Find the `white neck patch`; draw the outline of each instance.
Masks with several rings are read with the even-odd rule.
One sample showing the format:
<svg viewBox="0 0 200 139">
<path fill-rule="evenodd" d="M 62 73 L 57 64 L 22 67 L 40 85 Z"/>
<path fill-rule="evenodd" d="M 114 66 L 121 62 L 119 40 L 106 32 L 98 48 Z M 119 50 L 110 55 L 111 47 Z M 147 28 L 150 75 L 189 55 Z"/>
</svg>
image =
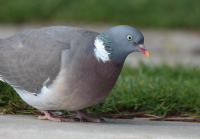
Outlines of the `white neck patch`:
<svg viewBox="0 0 200 139">
<path fill-rule="evenodd" d="M 96 57 L 98 60 L 98 62 L 100 58 L 105 64 L 106 61 L 110 61 L 109 56 L 107 56 L 111 53 L 109 53 L 105 50 L 105 46 L 103 45 L 103 41 L 96 37 L 94 44 L 95 46 L 94 52 Z"/>
</svg>

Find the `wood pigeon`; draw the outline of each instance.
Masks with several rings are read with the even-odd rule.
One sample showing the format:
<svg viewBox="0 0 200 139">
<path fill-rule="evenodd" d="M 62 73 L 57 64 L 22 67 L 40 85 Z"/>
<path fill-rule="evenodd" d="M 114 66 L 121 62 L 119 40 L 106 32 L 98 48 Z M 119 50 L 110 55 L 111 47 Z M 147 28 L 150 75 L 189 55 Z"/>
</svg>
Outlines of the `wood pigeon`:
<svg viewBox="0 0 200 139">
<path fill-rule="evenodd" d="M 117 79 L 122 69 L 126 57 L 132 52 L 141 52 L 148 57 L 151 56 L 144 46 L 144 38 L 141 32 L 137 29 L 133 27 L 125 25 L 121 25 L 110 28 L 102 33 L 99 33 L 81 28 L 74 27 L 60 26 L 45 27 L 43 28 L 26 31 L 5 39 L 0 39 L 0 80 L 7 83 L 13 87 L 14 89 L 26 103 L 36 108 L 45 114 L 44 116 L 39 116 L 38 119 L 47 119 L 55 121 L 76 121 L 77 119 L 90 121 L 91 122 L 102 122 L 102 119 L 89 117 L 80 110 L 97 104 L 103 100 L 110 92 L 114 86 Z M 48 110 L 62 110 L 77 111 L 77 117 L 61 117 L 55 116 Z"/>
</svg>

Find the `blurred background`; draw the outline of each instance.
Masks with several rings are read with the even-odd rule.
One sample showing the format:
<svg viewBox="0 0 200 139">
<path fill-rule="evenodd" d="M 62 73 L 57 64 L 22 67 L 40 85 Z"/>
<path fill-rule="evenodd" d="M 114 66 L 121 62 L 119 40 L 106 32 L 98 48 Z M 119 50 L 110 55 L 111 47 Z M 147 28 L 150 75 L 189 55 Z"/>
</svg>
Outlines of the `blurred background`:
<svg viewBox="0 0 200 139">
<path fill-rule="evenodd" d="M 200 63 L 200 31 L 200 0 L 167 0 L 169 1 L 161 0 L 127 0 L 123 1 L 119 0 L 75 0 L 77 1 L 69 0 L 33 0 L 35 1 L 27 0 L 0 0 L 0 38 L 5 38 L 23 31 L 25 30 L 38 28 L 46 26 L 64 25 L 65 26 L 74 26 L 81 27 L 96 31 L 101 32 L 113 26 L 123 24 L 133 26 L 139 29 L 144 34 L 146 47 L 150 52 L 152 58 L 147 59 L 140 54 L 131 54 L 126 61 L 136 66 L 139 60 L 149 63 L 157 64 L 164 61 L 171 64 L 177 63 L 198 64 Z"/>
<path fill-rule="evenodd" d="M 62 25 L 67 26 L 74 26 L 81 27 L 96 31 L 101 32 L 113 26 L 123 24 L 133 26 L 139 29 L 144 35 L 146 48 L 150 51 L 151 57 L 149 60 L 139 53 L 135 53 L 130 55 L 126 61 L 135 66 L 140 60 L 149 63 L 158 64 L 164 61 L 170 64 L 180 63 L 193 64 L 200 64 L 200 0 L 133 0 L 88 0 L 34 0 L 0 0 L 0 38 L 5 38 L 28 29 L 33 29 L 48 26 Z"/>
</svg>

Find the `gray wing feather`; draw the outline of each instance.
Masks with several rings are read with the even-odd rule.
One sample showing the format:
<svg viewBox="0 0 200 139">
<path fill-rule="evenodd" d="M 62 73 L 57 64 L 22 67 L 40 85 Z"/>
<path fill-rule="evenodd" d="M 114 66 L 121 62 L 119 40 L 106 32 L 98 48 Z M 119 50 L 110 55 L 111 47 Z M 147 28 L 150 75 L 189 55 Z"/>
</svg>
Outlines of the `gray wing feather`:
<svg viewBox="0 0 200 139">
<path fill-rule="evenodd" d="M 49 78 L 47 85 L 50 85 L 57 76 L 58 72 L 59 73 L 61 61 L 61 56 L 62 50 L 66 49 L 70 49 L 70 40 L 67 38 L 69 34 L 67 30 L 74 29 L 70 27 L 48 27 L 44 28 L 35 30 L 26 31 L 22 33 L 16 35 L 9 38 L 0 40 L 0 80 L 5 81 L 9 84 L 15 88 L 22 89 L 32 93 L 39 93 L 41 89 L 44 82 Z"/>
</svg>

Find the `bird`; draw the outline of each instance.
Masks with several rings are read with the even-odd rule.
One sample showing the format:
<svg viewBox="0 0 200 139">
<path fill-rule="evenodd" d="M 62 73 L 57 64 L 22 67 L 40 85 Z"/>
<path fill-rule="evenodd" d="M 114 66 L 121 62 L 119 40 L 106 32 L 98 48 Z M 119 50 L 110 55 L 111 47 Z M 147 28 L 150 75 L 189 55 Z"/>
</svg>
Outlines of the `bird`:
<svg viewBox="0 0 200 139">
<path fill-rule="evenodd" d="M 55 121 L 80 121 L 85 120 L 89 122 L 103 122 L 103 119 L 99 118 L 91 118 L 81 110 L 83 109 L 98 104 L 110 93 L 116 82 L 124 64 L 126 57 L 133 52 L 141 52 L 149 59 L 150 55 L 144 45 L 144 36 L 139 30 L 131 26 L 125 25 L 119 25 L 110 28 L 100 33 L 86 29 L 77 27 L 61 26 L 53 26 L 36 29 L 28 30 L 10 37 L 6 38 L 0 40 L 0 80 L 12 86 L 13 88 L 26 103 L 41 111 L 45 115 L 39 115 L 38 119 L 43 120 L 45 119 Z M 70 117 L 60 117 L 52 114 L 51 110 L 61 110 L 76 111 L 78 116 Z"/>
</svg>

